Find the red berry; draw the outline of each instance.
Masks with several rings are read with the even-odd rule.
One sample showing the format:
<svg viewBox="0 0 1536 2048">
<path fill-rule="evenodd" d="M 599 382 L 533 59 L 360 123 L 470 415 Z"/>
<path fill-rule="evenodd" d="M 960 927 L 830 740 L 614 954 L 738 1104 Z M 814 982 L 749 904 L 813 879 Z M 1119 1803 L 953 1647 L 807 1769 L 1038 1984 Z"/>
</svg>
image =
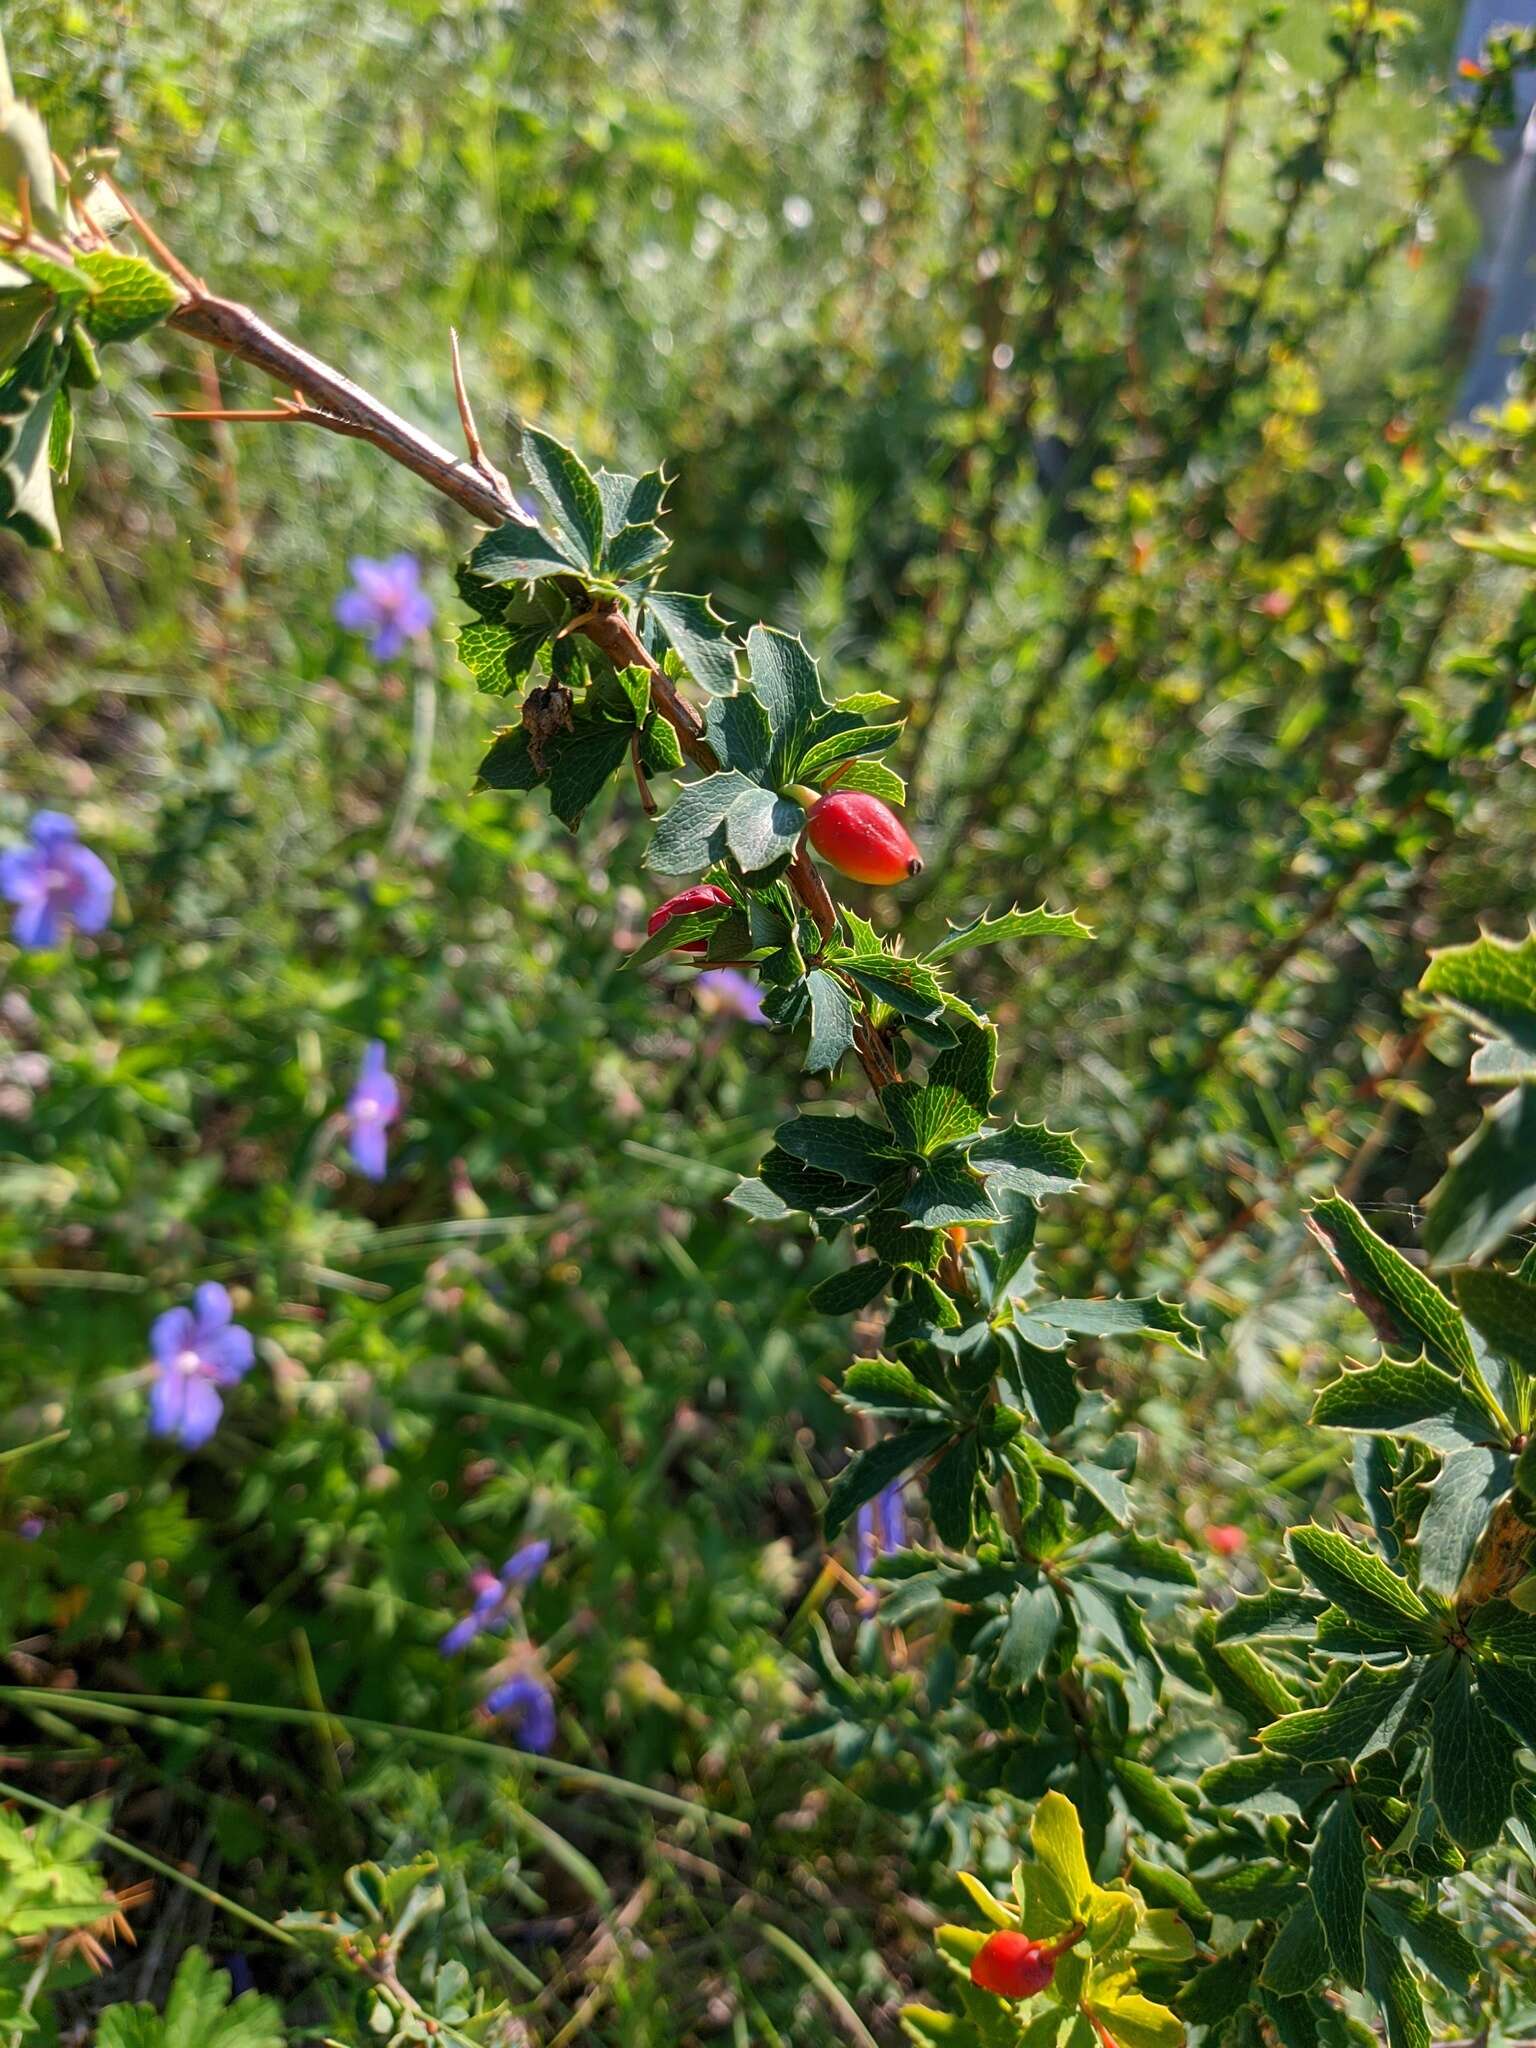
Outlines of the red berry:
<svg viewBox="0 0 1536 2048">
<path fill-rule="evenodd" d="M 1046 1988 L 1054 1980 L 1056 1956 L 1049 1948 L 1017 1931 L 997 1930 L 989 1935 L 973 1959 L 970 1978 L 977 1987 L 1005 1998 L 1020 1999 L 1031 1997 Z"/>
<path fill-rule="evenodd" d="M 727 891 L 715 884 L 706 883 L 693 886 L 668 899 L 653 911 L 647 921 L 647 936 L 653 936 L 671 919 L 693 912 L 730 904 L 732 900 Z M 683 941 L 677 950 L 698 954 L 707 953 L 708 943 L 705 938 Z"/>
<path fill-rule="evenodd" d="M 835 870 L 855 881 L 890 886 L 920 874 L 924 862 L 901 822 L 882 800 L 866 792 L 834 790 L 820 797 L 810 811 L 808 829 L 810 844 Z"/>
<path fill-rule="evenodd" d="M 1246 1533 L 1236 1525 L 1217 1524 L 1206 1526 L 1205 1539 L 1212 1552 L 1224 1557 L 1235 1556 L 1247 1547 Z"/>
</svg>

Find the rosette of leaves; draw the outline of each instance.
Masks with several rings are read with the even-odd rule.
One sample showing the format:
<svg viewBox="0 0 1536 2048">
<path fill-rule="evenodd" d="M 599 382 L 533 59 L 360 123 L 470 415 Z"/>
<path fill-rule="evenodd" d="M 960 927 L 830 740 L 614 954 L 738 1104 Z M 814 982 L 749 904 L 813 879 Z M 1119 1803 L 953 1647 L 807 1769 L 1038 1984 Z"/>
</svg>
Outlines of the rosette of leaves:
<svg viewBox="0 0 1536 2048">
<path fill-rule="evenodd" d="M 956 1874 L 989 1926 L 984 1930 L 950 1924 L 938 1928 L 937 1943 L 952 1973 L 959 2013 L 918 2006 L 904 2007 L 901 2020 L 908 2037 L 917 2044 L 947 2043 L 953 2048 L 1082 2048 L 1179 2048 L 1185 2033 L 1178 2015 L 1149 1992 L 1170 1969 L 1181 1965 L 1195 1952 L 1192 1934 L 1172 1909 L 1149 1906 L 1140 1891 L 1123 1881 L 1100 1886 L 1090 1872 L 1079 1815 L 1064 1796 L 1052 1790 L 1039 1801 L 1028 1829 L 1033 1857 L 1015 1866 L 1010 1900 L 1000 1900 L 976 1876 Z M 970 1966 L 991 1930 L 1019 1930 L 1033 1939 L 1050 1942 L 1081 1928 L 1084 1935 L 1056 1963 L 1053 1981 L 1035 1997 L 1015 2003 L 971 1984 Z"/>
<path fill-rule="evenodd" d="M 181 299 L 171 279 L 142 257 L 116 252 L 106 239 L 124 217 L 109 193 L 95 181 L 101 160 L 89 158 L 71 174 L 60 175 L 41 116 L 15 96 L 0 40 L 0 523 L 32 546 L 56 547 L 60 540 L 53 481 L 67 475 L 72 445 L 72 393 L 99 383 L 97 346 L 131 339 L 165 320 Z"/>
</svg>

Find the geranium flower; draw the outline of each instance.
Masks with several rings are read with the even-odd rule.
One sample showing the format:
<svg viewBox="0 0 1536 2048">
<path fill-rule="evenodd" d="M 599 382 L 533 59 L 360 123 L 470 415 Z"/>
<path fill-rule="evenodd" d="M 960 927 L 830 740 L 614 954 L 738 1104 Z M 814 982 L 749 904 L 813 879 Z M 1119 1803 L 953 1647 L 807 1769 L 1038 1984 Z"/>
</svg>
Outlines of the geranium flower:
<svg viewBox="0 0 1536 2048">
<path fill-rule="evenodd" d="M 551 1544 L 545 1539 L 531 1539 L 521 1544 L 497 1574 L 482 1569 L 472 1574 L 469 1580 L 472 1597 L 471 1611 L 445 1633 L 437 1646 L 444 1657 L 458 1654 L 484 1632 L 505 1629 L 509 1610 L 518 1592 L 535 1578 L 549 1557 Z"/>
<path fill-rule="evenodd" d="M 347 630 L 369 635 L 370 652 L 385 662 L 398 655 L 408 640 L 429 630 L 435 617 L 435 605 L 420 586 L 420 564 L 410 553 L 399 553 L 383 561 L 357 556 L 348 563 L 353 581 L 335 602 L 333 616 Z"/>
<path fill-rule="evenodd" d="M 88 935 L 101 931 L 110 918 L 116 884 L 110 871 L 100 857 L 78 842 L 75 824 L 66 814 L 44 810 L 34 814 L 29 827 L 30 845 L 8 848 L 0 857 L 0 894 L 16 907 L 11 932 L 16 944 L 33 950 L 55 947 L 67 922 Z"/>
<path fill-rule="evenodd" d="M 230 1295 L 220 1283 L 210 1282 L 196 1288 L 193 1308 L 173 1308 L 155 1319 L 150 1338 L 156 1373 L 150 1404 L 151 1429 L 156 1435 L 177 1437 L 187 1448 L 197 1448 L 212 1437 L 224 1409 L 220 1388 L 236 1385 L 254 1363 L 254 1342 L 249 1330 L 233 1321 Z"/>
<path fill-rule="evenodd" d="M 749 1023 L 760 1024 L 766 1021 L 761 994 L 755 982 L 737 970 L 728 967 L 701 971 L 692 985 L 695 995 L 703 998 L 704 1007 L 717 1013 L 731 1015 Z"/>
<path fill-rule="evenodd" d="M 523 1672 L 499 1684 L 487 1695 L 485 1703 L 488 1712 L 497 1717 L 506 1717 L 509 1723 L 508 1731 L 515 1746 L 534 1753 L 546 1753 L 553 1745 L 557 1731 L 556 1714 L 553 1696 L 546 1682 L 532 1672 Z"/>
<path fill-rule="evenodd" d="M 400 1114 L 400 1096 L 397 1082 L 387 1070 L 386 1049 L 381 1039 L 368 1042 L 358 1080 L 347 1106 L 350 1150 L 360 1172 L 376 1182 L 385 1179 L 387 1168 L 387 1128 Z"/>
<path fill-rule="evenodd" d="M 902 1486 L 899 1480 L 887 1485 L 875 1499 L 864 1503 L 859 1510 L 856 1521 L 856 1562 L 859 1577 L 869 1577 L 877 1555 L 890 1553 L 902 1548 L 906 1540 L 906 1515 Z"/>
</svg>

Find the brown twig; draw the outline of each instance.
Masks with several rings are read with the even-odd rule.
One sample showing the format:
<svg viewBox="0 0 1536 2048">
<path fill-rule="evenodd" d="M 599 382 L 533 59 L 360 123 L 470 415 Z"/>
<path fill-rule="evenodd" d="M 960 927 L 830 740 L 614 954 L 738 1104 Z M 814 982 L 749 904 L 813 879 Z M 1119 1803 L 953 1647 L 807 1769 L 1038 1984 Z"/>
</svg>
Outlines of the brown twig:
<svg viewBox="0 0 1536 2048">
<path fill-rule="evenodd" d="M 472 464 L 495 485 L 511 496 L 510 486 L 505 475 L 492 464 L 485 453 L 465 383 L 457 329 L 450 327 L 450 347 L 454 390 L 462 428 Z"/>
</svg>

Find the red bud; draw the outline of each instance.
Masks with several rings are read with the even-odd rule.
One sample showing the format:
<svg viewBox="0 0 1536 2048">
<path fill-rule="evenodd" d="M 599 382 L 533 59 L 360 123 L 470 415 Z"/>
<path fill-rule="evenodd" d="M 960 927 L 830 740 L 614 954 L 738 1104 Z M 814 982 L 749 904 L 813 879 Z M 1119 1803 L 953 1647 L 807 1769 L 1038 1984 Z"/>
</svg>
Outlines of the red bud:
<svg viewBox="0 0 1536 2048">
<path fill-rule="evenodd" d="M 901 822 L 882 800 L 866 792 L 834 790 L 820 797 L 809 814 L 808 837 L 816 852 L 840 873 L 856 881 L 882 885 L 895 884 L 920 874 L 924 862 Z"/>
<path fill-rule="evenodd" d="M 971 1968 L 971 1981 L 978 1987 L 1004 1998 L 1023 1999 L 1036 1995 L 1054 1980 L 1055 1956 L 1047 1947 L 1019 1932 L 999 1929 L 990 1934 L 974 1957 Z"/>
<path fill-rule="evenodd" d="M 706 883 L 693 886 L 668 899 L 653 911 L 647 921 L 647 936 L 653 936 L 671 919 L 693 912 L 730 904 L 732 900 L 727 891 L 715 884 Z M 681 943 L 677 950 L 698 954 L 707 953 L 707 939 L 697 938 Z"/>
</svg>

